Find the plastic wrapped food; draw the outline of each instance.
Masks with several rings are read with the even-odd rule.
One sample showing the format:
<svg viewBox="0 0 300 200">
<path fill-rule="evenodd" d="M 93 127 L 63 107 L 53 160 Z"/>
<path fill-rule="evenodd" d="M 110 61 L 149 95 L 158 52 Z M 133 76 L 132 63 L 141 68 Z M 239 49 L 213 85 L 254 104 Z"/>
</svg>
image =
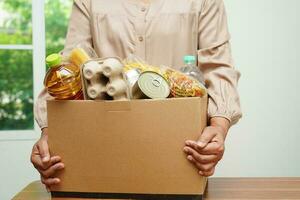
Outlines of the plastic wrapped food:
<svg viewBox="0 0 300 200">
<path fill-rule="evenodd" d="M 71 51 L 69 59 L 70 61 L 71 62 L 76 65 L 80 67 L 85 63 L 91 59 L 91 57 L 87 54 L 85 50 L 81 48 L 75 48 Z"/>
<path fill-rule="evenodd" d="M 161 68 L 159 67 L 150 65 L 145 62 L 137 57 L 133 55 L 130 55 L 127 59 L 123 61 L 124 65 L 124 71 L 125 73 L 133 69 L 138 69 L 141 73 L 147 71 L 151 71 L 162 74 L 161 73 Z"/>
<path fill-rule="evenodd" d="M 164 76 L 168 81 L 170 85 L 170 87 L 171 93 L 173 97 L 201 97 L 206 95 L 207 93 L 205 86 L 204 86 L 198 81 L 193 78 L 186 75 L 176 70 L 175 70 L 168 68 L 166 69 L 165 69 L 163 74 Z"/>
<path fill-rule="evenodd" d="M 167 80 L 170 87 L 172 97 L 201 97 L 206 95 L 207 93 L 205 86 L 195 79 L 177 70 L 164 66 L 153 66 L 146 63 L 142 60 L 134 56 L 131 56 L 125 60 L 124 63 L 124 71 L 125 73 L 133 69 L 137 69 L 142 72 L 148 71 L 152 71 L 160 74 Z"/>
</svg>

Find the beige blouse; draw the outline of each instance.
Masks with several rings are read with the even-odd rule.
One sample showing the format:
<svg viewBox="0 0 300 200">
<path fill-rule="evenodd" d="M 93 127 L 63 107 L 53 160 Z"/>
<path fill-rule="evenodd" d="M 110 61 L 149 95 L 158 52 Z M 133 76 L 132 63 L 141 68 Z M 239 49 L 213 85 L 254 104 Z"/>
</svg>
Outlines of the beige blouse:
<svg viewBox="0 0 300 200">
<path fill-rule="evenodd" d="M 94 48 L 99 57 L 117 56 L 125 59 L 129 54 L 134 54 L 151 64 L 158 65 L 166 65 L 178 69 L 183 65 L 183 57 L 189 54 L 198 56 L 198 65 L 204 74 L 205 82 L 209 93 L 209 97 L 208 117 L 223 117 L 229 120 L 231 124 L 235 124 L 241 116 L 241 111 L 237 89 L 237 85 L 240 75 L 238 71 L 233 68 L 233 62 L 229 42 L 230 36 L 228 31 L 224 4 L 222 0 L 152 0 L 147 3 L 141 0 L 75 0 L 69 25 L 65 50 L 67 51 L 80 43 L 84 43 Z M 35 105 L 35 116 L 38 123 L 41 128 L 47 127 L 47 118 L 46 99 L 52 99 L 44 88 Z"/>
</svg>

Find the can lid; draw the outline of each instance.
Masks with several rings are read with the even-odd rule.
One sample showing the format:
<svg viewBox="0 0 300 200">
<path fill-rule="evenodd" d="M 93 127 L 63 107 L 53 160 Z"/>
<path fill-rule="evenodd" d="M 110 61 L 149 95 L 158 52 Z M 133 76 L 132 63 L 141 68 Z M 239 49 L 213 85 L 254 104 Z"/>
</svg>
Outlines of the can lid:
<svg viewBox="0 0 300 200">
<path fill-rule="evenodd" d="M 187 64 L 195 63 L 196 61 L 196 57 L 192 55 L 188 55 L 184 56 L 184 63 Z"/>
<path fill-rule="evenodd" d="M 142 92 L 148 97 L 153 99 L 166 98 L 170 95 L 170 87 L 167 81 L 163 76 L 158 73 L 149 71 L 146 71 L 141 74 L 138 81 L 138 85 Z"/>
<path fill-rule="evenodd" d="M 51 53 L 48 57 L 47 55 L 46 62 L 47 66 L 50 67 L 54 67 L 61 64 L 62 60 L 62 59 L 61 55 L 60 55 L 56 53 L 52 54 Z"/>
</svg>

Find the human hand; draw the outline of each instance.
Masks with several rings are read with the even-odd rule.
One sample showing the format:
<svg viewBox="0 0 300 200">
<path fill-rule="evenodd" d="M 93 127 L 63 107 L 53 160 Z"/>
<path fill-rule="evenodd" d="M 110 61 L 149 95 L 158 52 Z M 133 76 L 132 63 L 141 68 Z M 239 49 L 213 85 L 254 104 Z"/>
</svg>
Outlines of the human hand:
<svg viewBox="0 0 300 200">
<path fill-rule="evenodd" d="M 199 170 L 199 174 L 206 177 L 214 175 L 216 165 L 222 158 L 224 153 L 225 147 L 224 143 L 229 127 L 229 122 L 226 118 L 211 118 L 211 125 L 205 128 L 202 133 L 198 141 L 189 140 L 185 142 L 184 152 L 188 155 L 187 158 L 190 162 L 194 164 L 197 169 Z"/>
<path fill-rule="evenodd" d="M 57 156 L 50 156 L 48 144 L 48 129 L 44 127 L 41 137 L 35 144 L 33 147 L 31 155 L 31 161 L 34 166 L 39 172 L 41 176 L 41 181 L 46 187 L 49 192 L 50 185 L 51 186 L 60 183 L 60 179 L 54 177 L 55 173 L 60 170 L 64 169 L 64 165 L 61 161 L 61 157 Z"/>
</svg>

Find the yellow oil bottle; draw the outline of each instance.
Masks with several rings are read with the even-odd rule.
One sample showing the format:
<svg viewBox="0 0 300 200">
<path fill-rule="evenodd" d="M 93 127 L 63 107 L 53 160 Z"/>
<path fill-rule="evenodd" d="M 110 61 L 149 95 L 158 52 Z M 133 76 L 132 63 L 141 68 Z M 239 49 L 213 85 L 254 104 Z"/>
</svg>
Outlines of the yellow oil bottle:
<svg viewBox="0 0 300 200">
<path fill-rule="evenodd" d="M 50 54 L 46 59 L 47 64 L 50 68 L 47 73 L 44 80 L 44 84 L 47 89 L 49 94 L 59 100 L 83 100 L 82 84 L 81 82 L 80 67 L 70 62 L 62 62 L 62 56 L 58 54 Z"/>
</svg>

